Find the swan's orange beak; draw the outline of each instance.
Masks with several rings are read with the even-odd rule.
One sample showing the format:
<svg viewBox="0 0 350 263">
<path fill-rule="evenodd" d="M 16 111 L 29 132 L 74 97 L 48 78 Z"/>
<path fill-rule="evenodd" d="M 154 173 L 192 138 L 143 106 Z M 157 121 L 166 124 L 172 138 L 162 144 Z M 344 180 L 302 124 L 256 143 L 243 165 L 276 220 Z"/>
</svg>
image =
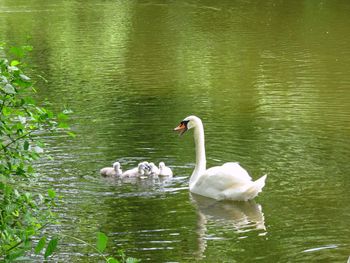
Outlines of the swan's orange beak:
<svg viewBox="0 0 350 263">
<path fill-rule="evenodd" d="M 174 131 L 180 132 L 179 133 L 179 135 L 182 135 L 188 130 L 186 124 L 182 122 L 175 128 L 174 127 Z"/>
</svg>

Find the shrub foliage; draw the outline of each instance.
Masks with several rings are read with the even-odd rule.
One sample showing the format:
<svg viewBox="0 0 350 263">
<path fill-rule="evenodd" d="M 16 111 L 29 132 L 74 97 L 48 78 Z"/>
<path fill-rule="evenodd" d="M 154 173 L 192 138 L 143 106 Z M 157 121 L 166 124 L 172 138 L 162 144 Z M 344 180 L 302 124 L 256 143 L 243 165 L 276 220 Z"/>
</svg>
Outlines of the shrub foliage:
<svg viewBox="0 0 350 263">
<path fill-rule="evenodd" d="M 51 222 L 54 218 L 50 208 L 54 205 L 55 193 L 51 188 L 44 195 L 35 190 L 34 180 L 36 176 L 33 166 L 33 162 L 38 159 L 43 152 L 43 143 L 38 135 L 45 132 L 53 132 L 67 125 L 59 120 L 67 120 L 65 113 L 55 114 L 47 109 L 37 105 L 32 96 L 36 92 L 32 80 L 23 73 L 21 59 L 29 47 L 11 48 L 10 51 L 16 59 L 8 60 L 5 55 L 5 50 L 1 46 L 0 55 L 0 259 L 8 261 L 24 256 L 27 251 L 33 248 L 32 237 L 39 234 L 41 229 Z M 45 256 L 47 257 L 53 252 L 53 248 L 57 240 L 52 238 L 43 237 L 35 249 L 38 254 L 45 248 Z M 50 246 L 46 246 L 42 240 L 47 240 Z"/>
</svg>

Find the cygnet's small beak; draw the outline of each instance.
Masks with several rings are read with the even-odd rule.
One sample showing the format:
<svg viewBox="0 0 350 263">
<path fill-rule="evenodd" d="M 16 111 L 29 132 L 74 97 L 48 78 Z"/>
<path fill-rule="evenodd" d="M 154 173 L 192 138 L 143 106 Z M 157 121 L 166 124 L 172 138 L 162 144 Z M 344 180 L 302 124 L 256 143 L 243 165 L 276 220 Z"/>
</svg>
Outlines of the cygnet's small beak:
<svg viewBox="0 0 350 263">
<path fill-rule="evenodd" d="M 179 132 L 180 137 L 182 135 L 188 130 L 186 124 L 183 122 L 181 122 L 175 129 L 174 127 L 174 131 Z"/>
</svg>

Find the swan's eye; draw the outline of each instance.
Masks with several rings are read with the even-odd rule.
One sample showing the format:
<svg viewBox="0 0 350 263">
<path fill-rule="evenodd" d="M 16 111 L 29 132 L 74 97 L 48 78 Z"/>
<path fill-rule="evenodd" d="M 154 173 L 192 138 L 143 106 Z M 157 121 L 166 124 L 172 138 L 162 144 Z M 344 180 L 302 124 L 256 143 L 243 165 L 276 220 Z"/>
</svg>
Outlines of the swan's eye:
<svg viewBox="0 0 350 263">
<path fill-rule="evenodd" d="M 186 128 L 189 121 L 182 121 L 180 124 L 185 126 Z"/>
</svg>

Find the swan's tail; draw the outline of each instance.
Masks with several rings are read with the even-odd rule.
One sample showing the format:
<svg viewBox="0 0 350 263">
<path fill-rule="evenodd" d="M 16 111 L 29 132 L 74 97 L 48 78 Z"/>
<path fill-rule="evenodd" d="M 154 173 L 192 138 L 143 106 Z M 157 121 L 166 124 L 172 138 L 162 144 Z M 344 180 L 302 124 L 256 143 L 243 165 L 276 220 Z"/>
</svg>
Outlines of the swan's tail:
<svg viewBox="0 0 350 263">
<path fill-rule="evenodd" d="M 265 185 L 265 182 L 267 175 L 265 175 L 260 178 L 252 183 L 246 190 L 245 193 L 248 201 L 249 200 L 255 198 L 262 190 Z"/>
</svg>

